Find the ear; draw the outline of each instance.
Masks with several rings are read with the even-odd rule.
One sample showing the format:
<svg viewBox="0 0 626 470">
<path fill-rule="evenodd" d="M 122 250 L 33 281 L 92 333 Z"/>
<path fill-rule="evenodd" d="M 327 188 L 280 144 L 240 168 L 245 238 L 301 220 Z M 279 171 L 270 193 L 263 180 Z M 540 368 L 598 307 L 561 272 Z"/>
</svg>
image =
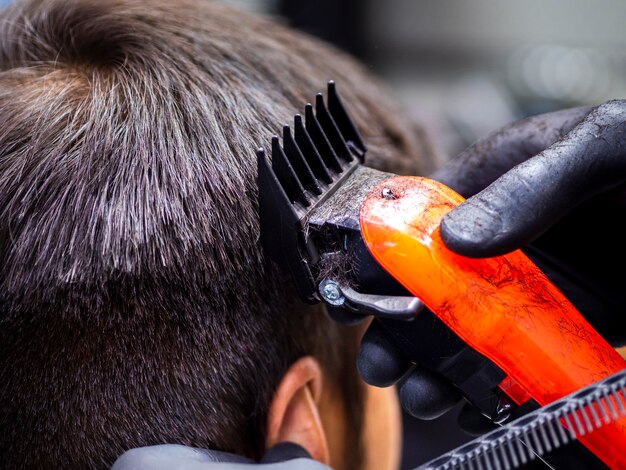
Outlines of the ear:
<svg viewBox="0 0 626 470">
<path fill-rule="evenodd" d="M 318 362 L 312 356 L 306 356 L 297 360 L 285 373 L 275 393 L 269 409 L 266 445 L 267 449 L 278 443 L 287 441 L 295 443 L 307 450 L 313 459 L 329 466 L 330 461 L 326 435 L 320 419 L 318 408 L 322 387 L 322 373 Z"/>
</svg>

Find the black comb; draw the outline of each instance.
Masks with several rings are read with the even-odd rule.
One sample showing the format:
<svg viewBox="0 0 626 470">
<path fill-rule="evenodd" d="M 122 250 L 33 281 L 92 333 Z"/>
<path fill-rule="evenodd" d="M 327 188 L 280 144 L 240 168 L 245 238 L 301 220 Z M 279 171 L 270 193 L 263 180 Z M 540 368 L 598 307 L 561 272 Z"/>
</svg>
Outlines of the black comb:
<svg viewBox="0 0 626 470">
<path fill-rule="evenodd" d="M 537 458 L 554 452 L 558 449 L 572 443 L 580 437 L 610 423 L 626 416 L 626 370 L 623 370 L 515 420 L 502 427 L 481 436 L 433 460 L 419 466 L 415 470 L 439 470 L 466 469 L 471 470 L 479 468 L 496 469 L 512 469 L 520 467 Z M 578 468 L 593 468 L 584 465 Z"/>
<path fill-rule="evenodd" d="M 293 130 L 288 125 L 283 128 L 282 145 L 279 136 L 273 136 L 271 143 L 271 164 L 264 148 L 257 149 L 260 225 L 260 241 L 265 250 L 274 261 L 291 273 L 301 298 L 312 303 L 319 301 L 313 268 L 319 261 L 319 253 L 312 240 L 306 237 L 303 223 L 312 209 L 332 195 L 341 184 L 364 160 L 366 148 L 357 129 L 341 101 L 334 82 L 329 81 L 327 90 L 326 103 L 321 92 L 315 98 L 315 106 L 309 103 L 304 107 L 304 118 L 299 113 L 294 117 Z"/>
</svg>

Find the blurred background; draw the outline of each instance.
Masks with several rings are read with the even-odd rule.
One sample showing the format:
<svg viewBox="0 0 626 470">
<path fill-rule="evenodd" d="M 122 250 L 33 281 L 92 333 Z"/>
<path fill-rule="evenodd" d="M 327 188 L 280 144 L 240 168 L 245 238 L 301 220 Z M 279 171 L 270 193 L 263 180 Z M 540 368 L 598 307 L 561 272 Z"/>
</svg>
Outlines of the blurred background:
<svg viewBox="0 0 626 470">
<path fill-rule="evenodd" d="M 307 1 L 287 0 L 222 0 L 245 9 L 280 17 L 293 26 L 324 39 L 356 56 L 374 73 L 386 81 L 410 114 L 423 124 L 444 158 L 452 157 L 476 140 L 508 122 L 534 114 L 575 106 L 598 104 L 609 99 L 626 98 L 626 3 L 622 0 L 526 0 L 522 2 L 505 2 L 494 0 L 324 0 Z M 408 470 L 464 443 L 473 438 L 459 430 L 456 420 L 460 406 L 435 421 L 426 422 L 404 415 L 404 447 L 402 469 Z"/>
<path fill-rule="evenodd" d="M 223 0 L 246 9 L 282 17 L 292 25 L 329 41 L 358 57 L 376 74 L 387 81 L 411 113 L 429 129 L 432 138 L 445 155 L 452 156 L 476 140 L 504 123 L 533 114 L 571 106 L 596 104 L 609 99 L 626 97 L 626 29 L 624 23 L 626 4 L 623 0 L 526 0 L 522 2 L 504 2 L 493 0 L 321 0 L 312 1 L 279 0 Z"/>
</svg>

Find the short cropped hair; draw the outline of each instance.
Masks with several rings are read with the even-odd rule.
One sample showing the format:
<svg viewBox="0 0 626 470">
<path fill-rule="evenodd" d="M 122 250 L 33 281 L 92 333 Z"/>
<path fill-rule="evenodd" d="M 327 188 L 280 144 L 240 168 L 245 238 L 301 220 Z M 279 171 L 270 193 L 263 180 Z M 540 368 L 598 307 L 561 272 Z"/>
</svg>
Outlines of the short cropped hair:
<svg viewBox="0 0 626 470">
<path fill-rule="evenodd" d="M 325 43 L 292 31 L 276 21 L 247 14 L 212 1 L 122 0 L 20 0 L 0 12 L 0 451 L 2 467 L 106 468 L 127 448 L 168 442 L 225 450 L 258 458 L 262 452 L 268 407 L 280 377 L 297 358 L 310 353 L 318 358 L 347 404 L 347 412 L 358 425 L 361 390 L 354 363 L 358 338 L 354 329 L 335 325 L 321 308 L 301 304 L 285 275 L 264 257 L 259 244 L 255 152 L 333 79 L 368 144 L 371 166 L 399 173 L 421 174 L 433 167 L 424 138 L 409 122 L 376 79 L 353 60 Z"/>
</svg>

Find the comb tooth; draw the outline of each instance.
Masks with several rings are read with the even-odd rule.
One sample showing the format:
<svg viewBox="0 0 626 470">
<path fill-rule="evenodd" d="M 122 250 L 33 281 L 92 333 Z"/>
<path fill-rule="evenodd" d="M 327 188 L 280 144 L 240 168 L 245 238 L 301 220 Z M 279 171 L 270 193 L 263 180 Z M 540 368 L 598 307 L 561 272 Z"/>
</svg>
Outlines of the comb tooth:
<svg viewBox="0 0 626 470">
<path fill-rule="evenodd" d="M 505 469 L 511 468 L 511 466 L 508 457 L 506 453 L 506 447 L 503 445 L 499 446 L 497 446 L 495 450 L 499 450 L 502 459 L 503 465 Z"/>
<path fill-rule="evenodd" d="M 524 465 L 528 462 L 529 451 L 530 452 L 528 447 L 522 443 L 521 439 L 516 439 L 516 445 L 520 459 L 520 460 L 523 466 Z"/>
<path fill-rule="evenodd" d="M 259 210 L 260 214 L 271 214 L 270 216 L 261 217 L 261 221 L 271 219 L 270 227 L 275 222 L 277 218 L 283 223 L 289 220 L 297 220 L 299 207 L 292 204 L 283 186 L 272 167 L 269 158 L 267 157 L 265 149 L 262 147 L 256 150 L 258 172 L 259 194 Z M 281 257 L 284 255 L 285 248 L 281 244 L 268 246 L 270 250 L 278 248 Z M 267 229 L 268 225 L 261 223 L 261 238 L 267 237 L 268 231 Z M 271 230 L 273 237 L 275 231 Z"/>
<path fill-rule="evenodd" d="M 318 150 L 320 155 L 328 168 L 333 169 L 336 173 L 341 173 L 343 169 L 333 148 L 327 138 L 319 122 L 313 112 L 313 108 L 311 104 L 307 104 L 305 107 L 305 119 L 306 129 L 314 144 Z"/>
<path fill-rule="evenodd" d="M 590 432 L 590 423 L 588 418 L 581 408 L 577 408 L 572 412 L 574 417 L 575 421 L 577 421 L 577 426 L 580 422 L 579 432 L 582 428 L 581 436 L 589 432 Z M 582 417 L 584 419 L 579 419 Z M 580 417 L 579 415 L 580 412 Z"/>
<path fill-rule="evenodd" d="M 574 434 L 570 430 L 571 424 L 567 418 L 567 413 L 563 413 L 558 416 L 559 421 L 556 421 L 553 423 L 554 427 L 558 433 L 559 440 L 562 446 L 570 441 Z M 565 424 L 562 424 L 561 419 L 565 420 Z"/>
<path fill-rule="evenodd" d="M 316 195 L 320 195 L 322 191 L 317 182 L 309 166 L 296 142 L 293 137 L 289 126 L 283 126 L 283 143 L 284 151 L 294 171 L 298 177 L 303 188 Z"/>
<path fill-rule="evenodd" d="M 532 425 L 530 433 L 534 443 L 536 447 L 535 448 L 539 455 L 543 454 L 543 447 L 541 438 L 537 431 L 537 427 Z"/>
<path fill-rule="evenodd" d="M 508 450 L 512 460 L 512 467 L 515 468 L 519 467 L 520 465 L 515 448 L 513 442 L 516 438 L 511 438 L 513 439 L 508 440 L 507 445 Z"/>
<path fill-rule="evenodd" d="M 608 408 L 608 406 L 604 400 L 603 401 L 599 394 L 596 401 L 597 406 L 600 411 L 601 417 L 603 420 L 605 425 L 609 423 L 611 419 L 608 414 L 607 412 Z"/>
<path fill-rule="evenodd" d="M 468 458 L 466 462 L 467 466 L 467 468 L 470 470 L 474 470 L 474 463 L 473 465 L 474 458 L 475 457 L 471 456 L 469 457 Z M 462 465 L 461 468 L 463 468 Z"/>
<path fill-rule="evenodd" d="M 585 434 L 585 429 L 582 425 L 577 412 L 577 408 L 573 408 L 575 409 L 572 409 L 569 415 L 570 416 L 572 417 L 575 424 L 575 432 L 576 430 L 578 436 L 581 436 Z"/>
<path fill-rule="evenodd" d="M 352 154 L 346 144 L 346 142 L 337 127 L 337 126 L 325 105 L 322 94 L 316 94 L 316 116 L 322 128 L 334 150 L 337 156 L 344 161 L 349 162 L 353 160 Z"/>
<path fill-rule="evenodd" d="M 593 425 L 591 421 L 584 405 L 581 405 L 579 409 L 580 413 L 583 418 L 586 428 L 587 432 L 592 432 L 594 429 Z"/>
<path fill-rule="evenodd" d="M 538 428 L 542 442 L 545 452 L 550 452 L 552 449 L 552 445 L 549 437 L 545 428 L 546 428 L 546 422 L 544 421 L 538 425 Z"/>
<path fill-rule="evenodd" d="M 565 422 L 568 431 L 570 435 L 571 439 L 576 439 L 578 430 L 577 427 L 578 425 L 573 418 L 573 415 L 575 407 L 569 405 L 563 415 L 563 419 Z"/>
<path fill-rule="evenodd" d="M 558 423 L 551 419 L 547 421 L 546 426 L 552 440 L 553 445 L 556 449 L 567 441 L 567 436 L 564 431 L 562 427 Z M 558 432 L 560 428 L 560 436 Z"/>
<path fill-rule="evenodd" d="M 280 145 L 278 137 L 274 136 L 272 139 L 272 168 L 289 199 L 292 203 L 299 202 L 306 207 L 310 205 L 304 189 L 300 183 L 283 150 Z"/>
<path fill-rule="evenodd" d="M 256 152 L 257 157 L 259 185 L 264 184 L 263 191 L 262 192 L 260 187 L 259 197 L 261 200 L 271 194 L 280 197 L 285 203 L 289 203 L 289 198 L 271 166 L 264 148 L 258 148 Z"/>
<path fill-rule="evenodd" d="M 622 415 L 626 415 L 626 408 L 625 408 L 621 398 L 620 397 L 619 391 L 616 389 L 611 392 L 619 408 L 620 412 Z"/>
<path fill-rule="evenodd" d="M 599 428 L 601 425 L 600 419 L 598 414 L 594 406 L 594 401 L 590 398 L 589 397 L 586 401 L 585 406 L 587 410 L 589 410 L 590 413 L 596 428 Z"/>
<path fill-rule="evenodd" d="M 362 160 L 366 150 L 364 142 L 357 128 L 347 112 L 336 90 L 336 85 L 334 81 L 329 81 L 328 86 L 328 109 L 340 132 L 351 150 Z"/>
<path fill-rule="evenodd" d="M 612 417 L 615 420 L 619 418 L 619 414 L 612 400 L 612 397 L 611 392 L 607 391 L 609 390 L 603 390 L 603 395 L 606 405 L 609 409 Z"/>
<path fill-rule="evenodd" d="M 315 147 L 303 123 L 302 116 L 298 114 L 294 118 L 294 132 L 295 140 L 301 152 L 313 173 L 317 179 L 327 184 L 332 184 L 332 178 L 325 166 L 325 164 Z"/>
<path fill-rule="evenodd" d="M 483 467 L 486 468 L 488 470 L 493 470 L 492 462 L 490 457 L 491 457 L 489 452 L 483 452 L 482 455 L 485 466 Z"/>
<path fill-rule="evenodd" d="M 533 460 L 535 453 L 534 444 L 532 440 L 531 439 L 530 428 L 526 428 L 528 429 L 525 429 L 522 435 L 522 441 L 526 446 L 528 450 L 528 456 L 529 460 Z"/>
<path fill-rule="evenodd" d="M 623 384 L 620 384 L 620 391 L 622 392 L 622 396 L 620 400 L 620 397 L 619 392 L 616 388 L 615 393 L 615 397 L 617 401 L 623 409 L 624 407 L 622 401 L 622 400 L 626 400 L 626 389 L 625 389 Z"/>
</svg>

